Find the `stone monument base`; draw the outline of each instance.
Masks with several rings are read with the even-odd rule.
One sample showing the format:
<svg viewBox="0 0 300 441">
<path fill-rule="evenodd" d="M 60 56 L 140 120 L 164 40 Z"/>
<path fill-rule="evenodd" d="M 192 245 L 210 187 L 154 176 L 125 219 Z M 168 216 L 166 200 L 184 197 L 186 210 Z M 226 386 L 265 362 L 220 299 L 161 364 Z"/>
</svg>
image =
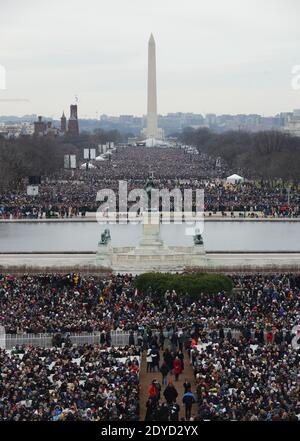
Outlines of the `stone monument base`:
<svg viewBox="0 0 300 441">
<path fill-rule="evenodd" d="M 148 272 L 179 272 L 188 267 L 197 267 L 205 266 L 207 260 L 203 246 L 178 247 L 172 246 L 169 247 L 162 244 L 158 246 L 141 244 L 137 247 L 123 247 L 99 246 L 96 260 L 99 265 L 110 268 L 115 272 L 133 272 L 137 273 Z"/>
<path fill-rule="evenodd" d="M 136 273 L 149 272 L 179 272 L 188 267 L 200 267 L 205 265 L 206 258 L 203 241 L 194 240 L 194 246 L 167 246 L 162 240 L 160 234 L 160 214 L 156 211 L 150 211 L 142 213 L 143 225 L 143 233 L 138 247 L 112 247 L 111 244 L 109 230 L 105 230 L 106 234 L 103 232 L 101 242 L 99 242 L 96 263 L 103 267 L 110 268 L 115 272 L 132 272 Z"/>
</svg>

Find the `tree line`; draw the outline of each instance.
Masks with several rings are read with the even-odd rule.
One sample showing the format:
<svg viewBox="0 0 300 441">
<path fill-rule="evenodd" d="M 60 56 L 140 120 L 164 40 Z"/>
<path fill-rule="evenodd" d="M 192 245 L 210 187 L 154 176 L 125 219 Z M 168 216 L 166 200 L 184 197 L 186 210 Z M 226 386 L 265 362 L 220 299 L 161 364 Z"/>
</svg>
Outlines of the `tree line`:
<svg viewBox="0 0 300 441">
<path fill-rule="evenodd" d="M 182 133 L 177 135 L 179 140 L 186 144 L 191 145 L 215 158 L 221 157 L 228 165 L 233 172 L 239 173 L 250 179 L 279 179 L 300 183 L 300 138 L 276 131 L 269 131 L 254 133 L 239 131 L 230 131 L 221 134 L 217 134 L 205 128 L 196 129 L 186 128 Z M 104 144 L 108 141 L 123 142 L 127 140 L 127 135 L 122 135 L 117 130 L 107 131 L 98 129 L 91 133 L 83 133 L 76 137 L 30 137 L 26 136 L 8 140 L 0 137 L 0 187 L 17 188 L 29 176 L 37 175 L 48 176 L 63 168 L 63 158 L 65 154 L 76 154 L 78 161 L 83 160 L 83 151 L 84 147 L 97 148 L 98 144 Z"/>
<path fill-rule="evenodd" d="M 194 128 L 187 128 L 178 136 L 183 143 L 197 147 L 197 149 L 206 153 L 215 158 L 220 157 L 225 161 L 233 172 L 239 173 L 248 178 L 257 179 L 282 179 L 286 181 L 300 182 L 300 138 L 283 132 L 275 131 L 268 131 L 253 133 L 242 131 L 230 131 L 220 134 L 215 133 L 206 128 L 192 129 Z"/>
<path fill-rule="evenodd" d="M 98 144 L 105 144 L 108 140 L 116 143 L 123 141 L 122 135 L 116 131 L 105 131 L 101 130 L 96 130 L 92 133 L 83 133 L 78 136 L 54 137 L 21 136 L 17 138 L 7 139 L 0 137 L 0 188 L 4 189 L 11 188 L 15 189 L 23 185 L 24 180 L 30 176 L 48 176 L 58 171 L 63 168 L 64 154 L 77 154 L 77 161 L 83 160 L 83 148 L 97 148 Z"/>
</svg>

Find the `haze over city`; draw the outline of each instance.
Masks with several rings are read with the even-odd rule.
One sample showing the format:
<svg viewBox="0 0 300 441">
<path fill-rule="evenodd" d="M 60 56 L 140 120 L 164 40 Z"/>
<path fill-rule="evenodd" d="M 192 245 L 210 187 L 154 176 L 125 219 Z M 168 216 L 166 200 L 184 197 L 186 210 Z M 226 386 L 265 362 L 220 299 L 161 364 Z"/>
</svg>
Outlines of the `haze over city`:
<svg viewBox="0 0 300 441">
<path fill-rule="evenodd" d="M 271 0 L 263 2 L 256 0 L 240 0 L 216 1 L 188 0 L 185 9 L 179 0 L 151 1 L 140 0 L 100 2 L 95 0 L 65 2 L 54 0 L 50 2 L 1 0 L 0 37 L 2 44 L 0 63 L 6 70 L 6 90 L 0 90 L 0 115 L 21 115 L 34 113 L 58 117 L 78 95 L 81 118 L 95 118 L 104 113 L 112 115 L 127 114 L 141 115 L 146 113 L 147 44 L 151 31 L 156 39 L 157 61 L 158 112 L 162 114 L 175 111 L 204 113 L 256 113 L 271 115 L 299 107 L 300 92 L 291 88 L 292 68 L 300 63 L 298 46 L 300 31 L 298 23 L 299 5 L 296 0 Z M 10 102 L 11 99 L 27 99 L 28 101 Z"/>
</svg>

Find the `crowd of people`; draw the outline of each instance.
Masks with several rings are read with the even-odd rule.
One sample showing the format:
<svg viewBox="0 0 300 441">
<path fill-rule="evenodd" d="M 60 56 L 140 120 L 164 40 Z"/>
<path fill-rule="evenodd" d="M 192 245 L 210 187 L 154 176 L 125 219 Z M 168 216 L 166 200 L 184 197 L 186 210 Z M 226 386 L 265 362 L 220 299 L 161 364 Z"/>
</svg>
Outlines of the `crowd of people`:
<svg viewBox="0 0 300 441">
<path fill-rule="evenodd" d="M 132 190 L 145 188 L 149 175 L 153 176 L 153 182 L 156 188 L 172 190 L 176 188 L 181 190 L 184 198 L 183 189 L 204 189 L 204 208 L 207 214 L 219 213 L 236 215 L 253 213 L 253 215 L 271 217 L 298 217 L 300 213 L 300 194 L 297 186 L 288 188 L 279 182 L 251 182 L 235 185 L 228 185 L 225 179 L 229 171 L 223 163 L 219 163 L 204 154 L 188 154 L 184 149 L 176 148 L 118 148 L 114 154 L 112 160 L 95 163 L 95 169 L 85 170 L 67 170 L 59 172 L 52 176 L 43 177 L 38 194 L 34 196 L 27 194 L 26 183 L 14 189 L 2 190 L 0 194 L 0 218 L 6 219 L 15 218 L 39 219 L 44 218 L 64 218 L 83 217 L 89 212 L 97 212 L 100 202 L 96 200 L 97 192 L 102 189 L 109 189 L 114 191 L 117 196 L 117 208 L 124 201 L 119 199 L 119 180 L 126 181 L 128 193 Z M 173 200 L 171 200 L 171 211 L 173 207 Z"/>
<path fill-rule="evenodd" d="M 195 374 L 198 415 L 198 420 L 234 420 L 255 421 L 300 420 L 300 402 L 299 398 L 300 388 L 300 351 L 292 347 L 289 340 L 280 338 L 272 344 L 264 344 L 257 341 L 251 345 L 247 339 L 235 340 L 224 338 L 217 342 L 205 345 L 205 349 L 197 346 L 192 352 L 192 360 Z"/>
<path fill-rule="evenodd" d="M 185 409 L 185 420 L 203 420 L 218 421 L 222 420 L 267 421 L 300 421 L 300 415 L 300 336 L 299 290 L 296 286 L 300 279 L 287 276 L 273 276 L 265 277 L 253 276 L 234 277 L 235 285 L 239 291 L 232 305 L 227 302 L 219 309 L 231 311 L 232 317 L 239 311 L 240 319 L 248 321 L 248 326 L 242 327 L 238 333 L 232 332 L 232 328 L 220 328 L 211 331 L 206 328 L 204 316 L 189 329 L 190 342 L 188 351 L 194 372 L 194 387 L 190 382 L 184 381 L 184 395 L 180 397 L 176 388 L 178 377 L 184 370 L 182 351 L 183 345 L 182 330 L 173 333 L 169 342 L 170 350 L 164 349 L 160 369 L 155 356 L 155 362 L 151 364 L 151 355 L 157 346 L 163 349 L 166 340 L 162 334 L 151 336 L 147 357 L 150 363 L 149 370 L 161 371 L 162 377 L 161 383 L 156 379 L 150 384 L 147 405 L 146 420 L 163 421 L 178 421 L 181 404 Z M 221 321 L 222 312 L 212 314 L 212 320 Z M 166 380 L 168 374 L 173 375 L 174 383 Z"/>
<path fill-rule="evenodd" d="M 272 187 L 266 184 L 249 183 L 236 185 L 229 185 L 223 180 L 208 181 L 204 180 L 191 180 L 175 179 L 171 180 L 153 179 L 153 183 L 159 190 L 164 189 L 171 191 L 175 189 L 180 189 L 184 202 L 184 189 L 192 189 L 194 196 L 199 188 L 204 191 L 204 209 L 207 215 L 218 213 L 230 215 L 250 215 L 264 217 L 300 217 L 300 194 L 297 188 L 291 191 L 278 186 Z M 0 196 L 0 218 L 6 219 L 15 218 L 41 219 L 46 218 L 69 218 L 84 217 L 88 212 L 95 213 L 101 203 L 96 200 L 98 190 L 109 189 L 115 192 L 117 199 L 117 209 L 125 200 L 119 198 L 119 180 L 104 180 L 100 177 L 95 176 L 87 180 L 84 175 L 82 180 L 65 182 L 61 181 L 51 182 L 46 182 L 40 185 L 38 196 L 27 196 L 26 189 L 5 193 Z M 147 177 L 143 180 L 130 179 L 127 183 L 128 194 L 135 189 L 144 189 L 147 184 Z M 174 202 L 171 197 L 171 212 L 174 208 Z M 127 204 L 129 209 L 133 203 L 132 201 Z M 193 202 L 195 209 L 195 195 Z"/>
<path fill-rule="evenodd" d="M 127 347 L 115 349 L 111 349 L 96 345 L 85 345 L 57 348 L 25 347 L 20 346 L 10 351 L 0 349 L 0 421 L 43 421 L 47 420 L 58 421 L 98 421 L 109 420 L 116 421 L 137 420 L 139 416 L 139 386 L 140 352 L 137 347 Z"/>
<path fill-rule="evenodd" d="M 269 332 L 281 332 L 286 334 L 292 331 L 292 327 L 297 319 L 300 302 L 300 279 L 295 275 L 232 275 L 235 288 L 232 295 L 222 292 L 212 295 L 204 295 L 195 300 L 186 293 L 166 292 L 162 295 L 150 288 L 145 292 L 136 290 L 133 275 L 85 276 L 78 274 L 42 274 L 38 275 L 26 274 L 22 276 L 6 275 L 0 276 L 0 324 L 11 334 L 54 332 L 108 332 L 112 330 L 135 331 L 145 347 L 154 332 L 161 334 L 160 338 L 171 339 L 174 331 L 182 333 L 181 338 L 185 345 L 191 329 L 196 329 L 203 340 L 208 333 L 213 337 L 222 330 L 229 329 L 233 332 L 238 332 L 244 336 L 251 336 L 254 332 L 256 337 L 265 335 Z"/>
<path fill-rule="evenodd" d="M 178 420 L 181 406 L 185 408 L 185 418 L 217 420 L 257 420 L 300 419 L 300 347 L 298 337 L 300 318 L 300 277 L 296 274 L 269 274 L 231 275 L 234 285 L 233 293 L 222 292 L 212 295 L 201 295 L 197 300 L 184 293 L 169 291 L 158 293 L 150 287 L 144 292 L 136 290 L 133 275 L 86 276 L 79 274 L 48 274 L 32 275 L 26 274 L 22 276 L 0 275 L 0 325 L 4 326 L 7 333 L 60 333 L 67 336 L 73 332 L 99 332 L 99 344 L 76 346 L 67 338 L 47 349 L 39 347 L 17 348 L 12 351 L 4 350 L 0 351 L 0 419 L 138 419 L 139 363 L 138 357 L 144 350 L 148 373 L 153 371 L 159 379 L 149 389 L 149 399 L 147 405 L 147 420 Z M 195 384 L 185 390 L 185 396 L 176 396 L 174 389 L 184 374 L 184 355 L 188 351 L 194 371 Z M 111 349 L 110 333 L 113 329 L 127 331 L 129 335 L 129 346 L 124 349 Z M 167 397 L 170 390 L 174 393 L 173 399 Z"/>
<path fill-rule="evenodd" d="M 182 332 L 178 333 L 173 333 L 170 342 L 170 350 L 167 344 L 165 348 L 165 340 L 163 336 L 152 335 L 148 343 L 147 358 L 147 372 L 159 372 L 162 378 L 161 383 L 158 379 L 153 379 L 148 389 L 148 398 L 146 404 L 146 408 L 145 421 L 179 421 L 181 408 L 178 401 L 182 397 L 182 403 L 185 408 L 185 420 L 189 421 L 192 416 L 192 406 L 197 401 L 192 391 L 191 382 L 187 379 L 183 382 L 184 393 L 180 398 L 175 384 L 178 384 L 179 378 L 184 372 L 185 366 L 185 361 L 183 345 Z M 160 349 L 163 353 L 160 361 Z M 170 379 L 173 375 L 174 383 Z"/>
<path fill-rule="evenodd" d="M 204 154 L 188 154 L 184 149 L 176 148 L 144 148 L 140 147 L 130 148 L 124 148 L 118 147 L 110 161 L 94 161 L 95 168 L 88 170 L 77 169 L 72 171 L 68 170 L 58 172 L 52 176 L 45 176 L 42 183 L 39 187 L 39 194 L 35 196 L 27 196 L 26 183 L 20 188 L 12 189 L 0 193 L 0 217 L 7 218 L 18 218 L 63 217 L 78 216 L 90 211 L 95 212 L 99 205 L 96 201 L 97 191 L 106 188 L 118 191 L 118 180 L 124 180 L 128 182 L 128 190 L 135 188 L 143 188 L 151 172 L 158 181 L 165 182 L 169 180 L 215 178 L 222 175 L 221 167 L 215 168 L 215 161 Z"/>
</svg>

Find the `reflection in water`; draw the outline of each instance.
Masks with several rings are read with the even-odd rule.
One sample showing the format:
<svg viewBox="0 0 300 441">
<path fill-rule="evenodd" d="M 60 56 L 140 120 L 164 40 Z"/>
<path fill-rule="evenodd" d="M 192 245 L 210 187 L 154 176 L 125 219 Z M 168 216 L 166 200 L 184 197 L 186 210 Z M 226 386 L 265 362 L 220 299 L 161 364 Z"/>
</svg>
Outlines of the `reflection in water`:
<svg viewBox="0 0 300 441">
<path fill-rule="evenodd" d="M 45 222 L 37 223 L 0 223 L 0 252 L 51 251 L 95 251 L 101 234 L 106 226 L 100 225 L 95 222 Z M 300 251 L 300 241 L 296 239 L 300 237 L 300 222 L 226 222 L 210 222 L 205 222 L 204 231 L 204 242 L 206 251 Z M 142 229 L 140 225 L 110 225 L 109 228 L 111 233 L 113 246 L 133 246 L 137 245 L 141 236 Z M 161 234 L 167 245 L 193 245 L 192 237 L 185 234 L 185 225 L 171 225 L 161 225 Z"/>
</svg>

